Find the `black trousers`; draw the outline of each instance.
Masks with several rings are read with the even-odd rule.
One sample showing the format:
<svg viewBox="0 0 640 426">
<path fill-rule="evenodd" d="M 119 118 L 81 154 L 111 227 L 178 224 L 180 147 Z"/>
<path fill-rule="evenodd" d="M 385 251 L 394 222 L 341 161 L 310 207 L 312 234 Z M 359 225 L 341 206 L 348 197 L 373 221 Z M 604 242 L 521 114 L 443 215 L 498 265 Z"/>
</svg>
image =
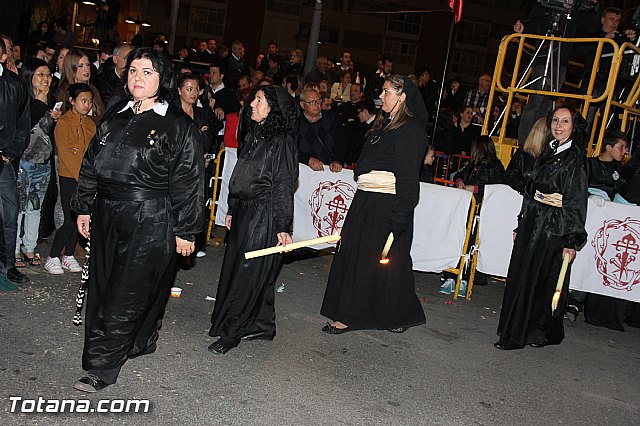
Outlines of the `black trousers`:
<svg viewBox="0 0 640 426">
<path fill-rule="evenodd" d="M 64 223 L 56 232 L 51 248 L 50 257 L 59 257 L 64 246 L 64 256 L 73 256 L 78 239 L 78 235 L 75 215 L 71 211 L 71 198 L 77 187 L 77 181 L 73 178 L 59 176 L 61 203 L 64 215 Z"/>
</svg>

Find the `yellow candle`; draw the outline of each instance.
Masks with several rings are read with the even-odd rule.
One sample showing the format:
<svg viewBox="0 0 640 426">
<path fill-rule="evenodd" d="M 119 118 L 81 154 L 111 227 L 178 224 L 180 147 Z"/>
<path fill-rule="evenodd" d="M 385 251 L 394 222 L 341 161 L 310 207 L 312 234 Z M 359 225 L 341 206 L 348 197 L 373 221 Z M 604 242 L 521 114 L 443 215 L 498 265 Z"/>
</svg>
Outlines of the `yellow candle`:
<svg viewBox="0 0 640 426">
<path fill-rule="evenodd" d="M 565 278 L 569 263 L 569 254 L 565 253 L 563 256 L 563 261 L 559 275 L 555 293 L 552 299 L 552 314 L 556 311 L 561 294 Z"/>
<path fill-rule="evenodd" d="M 379 263 L 384 264 L 385 264 L 389 263 L 389 259 L 387 257 L 389 251 L 393 243 L 394 239 L 393 233 L 391 232 L 388 237 L 383 249 Z"/>
<path fill-rule="evenodd" d="M 340 235 L 335 234 L 327 236 L 293 243 L 283 246 L 277 246 L 253 251 L 245 253 L 245 258 L 250 259 L 263 256 L 280 253 L 314 245 L 325 243 L 335 243 L 341 239 Z"/>
</svg>

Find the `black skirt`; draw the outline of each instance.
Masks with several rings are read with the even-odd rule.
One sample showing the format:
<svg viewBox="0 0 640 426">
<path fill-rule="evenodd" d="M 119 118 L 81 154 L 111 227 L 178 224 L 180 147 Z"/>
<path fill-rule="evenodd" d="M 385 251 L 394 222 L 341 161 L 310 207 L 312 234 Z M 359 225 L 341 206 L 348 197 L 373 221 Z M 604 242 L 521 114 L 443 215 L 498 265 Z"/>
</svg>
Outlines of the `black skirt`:
<svg viewBox="0 0 640 426">
<path fill-rule="evenodd" d="M 275 300 L 274 289 L 275 281 L 282 265 L 282 254 L 270 255 L 247 260 L 243 255 L 247 252 L 277 245 L 277 235 L 274 224 L 272 207 L 270 201 L 246 201 L 238 200 L 234 210 L 231 228 L 227 237 L 227 244 L 219 281 L 215 305 L 211 320 L 210 336 L 219 336 L 224 340 L 234 340 L 251 333 L 275 331 Z"/>
<path fill-rule="evenodd" d="M 381 253 L 391 230 L 391 208 L 394 195 L 362 191 L 358 189 L 351 205 L 341 233 L 342 238 L 333 261 L 321 310 L 321 314 L 333 320 L 342 322 L 353 329 L 387 329 L 420 325 L 426 322 L 425 315 L 416 293 L 410 251 L 413 234 L 412 224 L 395 240 L 388 255 L 390 262 L 386 264 L 380 264 Z"/>
<path fill-rule="evenodd" d="M 175 240 L 168 197 L 143 201 L 120 201 L 104 200 L 99 197 L 95 200 L 91 240 L 90 273 L 88 284 L 85 339 L 82 361 L 84 370 L 108 370 L 120 367 L 129 358 L 154 351 L 170 291 L 176 272 Z"/>
</svg>

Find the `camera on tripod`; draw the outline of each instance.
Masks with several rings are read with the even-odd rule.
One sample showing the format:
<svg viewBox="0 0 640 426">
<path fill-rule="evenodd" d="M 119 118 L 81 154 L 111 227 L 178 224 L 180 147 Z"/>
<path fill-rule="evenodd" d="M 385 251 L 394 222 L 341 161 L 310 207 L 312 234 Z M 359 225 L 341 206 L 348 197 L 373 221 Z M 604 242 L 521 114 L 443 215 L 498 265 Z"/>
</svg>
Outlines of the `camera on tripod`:
<svg viewBox="0 0 640 426">
<path fill-rule="evenodd" d="M 594 11 L 597 3 L 591 0 L 538 0 L 541 6 L 560 11 L 567 13 L 570 13 L 575 11 L 584 12 L 589 12 Z"/>
</svg>

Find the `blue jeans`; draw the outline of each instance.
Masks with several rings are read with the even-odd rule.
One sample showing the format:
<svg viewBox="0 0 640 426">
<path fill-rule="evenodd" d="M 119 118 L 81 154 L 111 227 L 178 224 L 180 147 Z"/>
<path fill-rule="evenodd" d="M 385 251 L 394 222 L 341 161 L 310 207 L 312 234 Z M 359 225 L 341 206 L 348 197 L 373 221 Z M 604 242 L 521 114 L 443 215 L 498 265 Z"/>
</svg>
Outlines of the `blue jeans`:
<svg viewBox="0 0 640 426">
<path fill-rule="evenodd" d="M 18 226 L 17 231 L 15 254 L 19 255 L 22 247 L 25 253 L 34 253 L 37 243 L 40 220 L 40 211 L 48 186 L 51 169 L 50 163 L 36 164 L 21 159 L 17 183 L 18 190 L 19 210 L 17 222 Z M 20 236 L 23 230 L 23 237 Z"/>
<path fill-rule="evenodd" d="M 0 269 L 0 273 L 6 274 L 7 270 L 15 267 L 15 256 L 14 258 L 17 230 L 17 222 L 18 206 L 17 195 L 16 174 L 14 169 L 11 164 L 4 164 L 0 173 Z"/>
</svg>

